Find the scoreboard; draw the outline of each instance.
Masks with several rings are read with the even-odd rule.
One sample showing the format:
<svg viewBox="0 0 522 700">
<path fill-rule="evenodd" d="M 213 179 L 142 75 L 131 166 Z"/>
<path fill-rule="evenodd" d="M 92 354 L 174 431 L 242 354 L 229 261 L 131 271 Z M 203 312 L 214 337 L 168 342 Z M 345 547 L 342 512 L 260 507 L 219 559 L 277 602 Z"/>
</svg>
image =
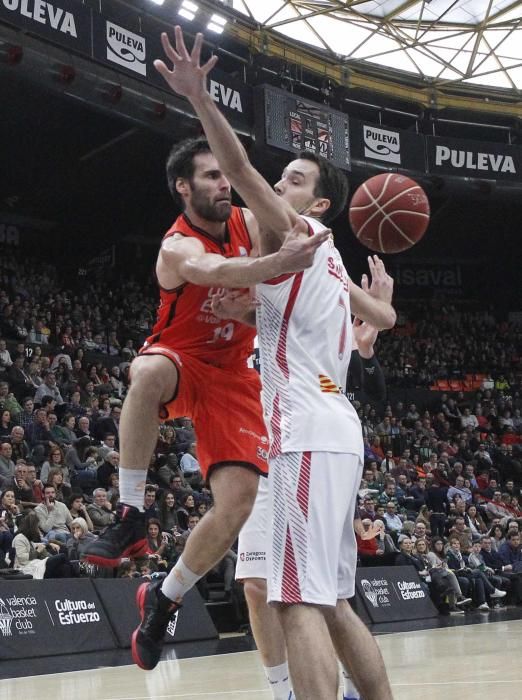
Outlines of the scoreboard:
<svg viewBox="0 0 522 700">
<path fill-rule="evenodd" d="M 258 106 L 257 115 L 262 118 L 256 120 L 256 137 L 268 145 L 297 154 L 301 151 L 308 151 L 329 160 L 336 166 L 345 170 L 350 170 L 349 119 L 347 115 L 326 105 L 306 100 L 284 90 L 265 85 L 259 88 L 256 102 Z"/>
</svg>

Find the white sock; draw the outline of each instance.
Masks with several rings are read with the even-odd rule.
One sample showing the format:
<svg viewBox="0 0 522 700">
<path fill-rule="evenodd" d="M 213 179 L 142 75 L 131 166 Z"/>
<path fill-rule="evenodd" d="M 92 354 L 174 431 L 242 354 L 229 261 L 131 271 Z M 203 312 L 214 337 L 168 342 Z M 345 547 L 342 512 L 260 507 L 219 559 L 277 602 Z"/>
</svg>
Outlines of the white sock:
<svg viewBox="0 0 522 700">
<path fill-rule="evenodd" d="M 342 667 L 343 685 L 343 694 L 345 698 L 349 698 L 360 699 L 359 693 L 352 680 L 350 674 Z"/>
<path fill-rule="evenodd" d="M 264 667 L 265 674 L 270 684 L 271 690 L 274 700 L 289 700 L 291 691 L 291 683 L 289 673 L 288 662 L 272 667 Z"/>
<path fill-rule="evenodd" d="M 147 469 L 130 469 L 120 467 L 118 471 L 119 479 L 120 502 L 137 508 L 142 512 L 144 509 L 144 496 L 147 474 Z"/>
<path fill-rule="evenodd" d="M 163 582 L 161 590 L 166 597 L 175 602 L 180 602 L 186 592 L 191 589 L 194 585 L 202 576 L 193 572 L 184 564 L 182 557 L 180 557 L 175 565 Z"/>
</svg>

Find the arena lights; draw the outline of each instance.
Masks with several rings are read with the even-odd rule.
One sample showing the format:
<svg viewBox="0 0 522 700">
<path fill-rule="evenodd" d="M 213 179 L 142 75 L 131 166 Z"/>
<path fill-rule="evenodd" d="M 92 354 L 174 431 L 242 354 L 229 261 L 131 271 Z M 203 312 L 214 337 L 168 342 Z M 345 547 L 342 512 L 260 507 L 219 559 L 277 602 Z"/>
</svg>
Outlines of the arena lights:
<svg viewBox="0 0 522 700">
<path fill-rule="evenodd" d="M 54 79 L 58 82 L 67 85 L 71 84 L 75 80 L 76 76 L 76 72 L 73 66 L 66 64 L 55 64 L 51 67 L 50 71 Z"/>
<path fill-rule="evenodd" d="M 207 26 L 207 29 L 216 33 L 220 34 L 223 32 L 224 28 L 227 23 L 227 19 L 217 14 L 213 14 L 211 17 L 209 22 Z"/>
<path fill-rule="evenodd" d="M 116 83 L 107 82 L 103 82 L 98 89 L 98 91 L 102 98 L 107 102 L 111 104 L 116 104 L 120 102 L 123 96 L 123 90 L 121 85 Z"/>
<path fill-rule="evenodd" d="M 157 5 L 160 6 L 164 4 L 165 0 L 150 0 L 152 3 Z"/>
<path fill-rule="evenodd" d="M 21 46 L 12 44 L 2 43 L 0 46 L 0 61 L 7 64 L 12 66 L 20 63 L 23 57 L 23 49 Z"/>
<path fill-rule="evenodd" d="M 199 6 L 189 0 L 183 0 L 180 8 L 178 12 L 179 15 L 188 20 L 191 21 L 194 19 L 199 9 Z"/>
</svg>

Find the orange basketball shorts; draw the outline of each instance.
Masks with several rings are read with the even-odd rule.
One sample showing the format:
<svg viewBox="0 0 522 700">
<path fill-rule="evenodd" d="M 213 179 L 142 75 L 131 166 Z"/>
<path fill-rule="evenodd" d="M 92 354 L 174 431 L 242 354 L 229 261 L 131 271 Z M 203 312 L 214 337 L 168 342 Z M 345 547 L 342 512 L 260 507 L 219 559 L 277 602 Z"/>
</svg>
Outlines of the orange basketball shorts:
<svg viewBox="0 0 522 700">
<path fill-rule="evenodd" d="M 178 370 L 178 383 L 177 390 L 171 401 L 164 405 L 159 418 L 164 421 L 183 416 L 191 418 L 195 429 L 197 444 L 197 456 L 203 476 L 207 478 L 213 469 L 228 465 L 246 467 L 266 476 L 268 469 L 268 440 L 260 400 L 261 382 L 257 371 L 245 367 L 219 368 L 183 353 L 179 353 L 162 344 L 153 344 L 140 352 L 140 356 L 149 355 L 162 355 L 171 360 Z"/>
</svg>

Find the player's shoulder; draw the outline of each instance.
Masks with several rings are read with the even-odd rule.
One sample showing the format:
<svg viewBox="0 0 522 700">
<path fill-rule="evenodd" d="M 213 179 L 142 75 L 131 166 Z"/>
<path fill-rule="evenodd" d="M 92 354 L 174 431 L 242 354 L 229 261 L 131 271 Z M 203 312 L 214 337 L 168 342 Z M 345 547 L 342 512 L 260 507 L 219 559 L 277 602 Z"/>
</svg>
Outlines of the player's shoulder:
<svg viewBox="0 0 522 700">
<path fill-rule="evenodd" d="M 327 228 L 323 222 L 318 219 L 304 215 L 301 215 L 301 219 L 305 222 L 308 228 L 309 235 L 314 235 L 319 233 L 323 231 Z"/>
</svg>

